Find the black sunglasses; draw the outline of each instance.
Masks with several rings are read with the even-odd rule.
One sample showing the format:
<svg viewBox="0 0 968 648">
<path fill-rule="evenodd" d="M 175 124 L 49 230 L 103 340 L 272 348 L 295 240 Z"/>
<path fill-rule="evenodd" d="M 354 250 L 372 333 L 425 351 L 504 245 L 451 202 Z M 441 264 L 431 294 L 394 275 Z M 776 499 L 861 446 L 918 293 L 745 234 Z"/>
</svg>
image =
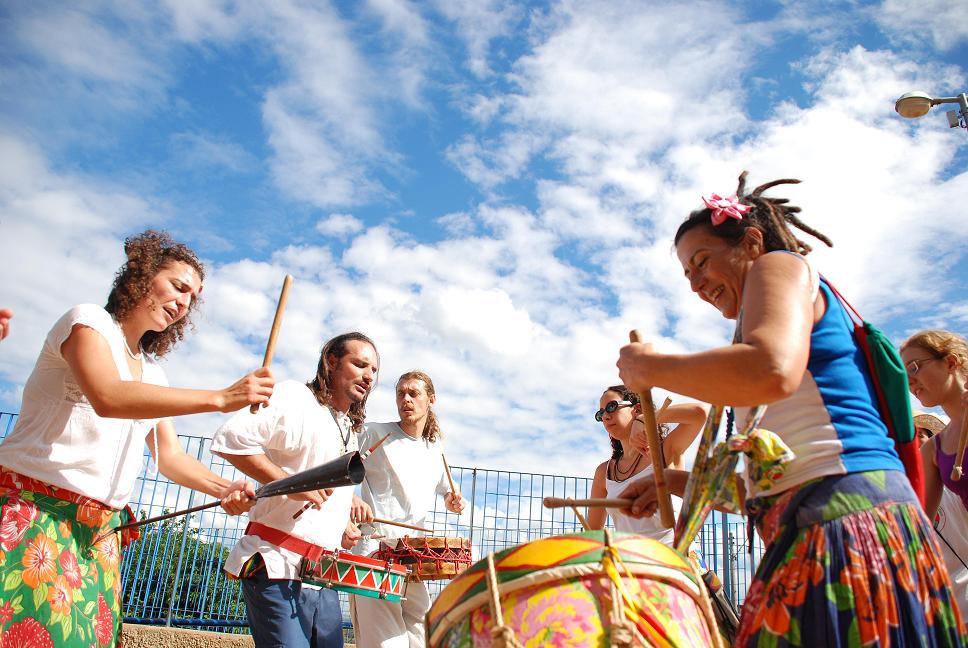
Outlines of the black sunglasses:
<svg viewBox="0 0 968 648">
<path fill-rule="evenodd" d="M 618 401 L 615 400 L 608 402 L 604 408 L 597 411 L 594 416 L 596 421 L 601 422 L 605 413 L 613 413 L 623 407 L 633 406 L 634 404 L 629 401 Z"/>
</svg>

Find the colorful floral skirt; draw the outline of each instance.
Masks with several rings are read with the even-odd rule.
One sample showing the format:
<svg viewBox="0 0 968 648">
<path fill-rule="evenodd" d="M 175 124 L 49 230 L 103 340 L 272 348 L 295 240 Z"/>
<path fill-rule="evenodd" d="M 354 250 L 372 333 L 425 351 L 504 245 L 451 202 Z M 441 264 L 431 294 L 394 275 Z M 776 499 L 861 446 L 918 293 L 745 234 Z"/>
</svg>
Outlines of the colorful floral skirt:
<svg viewBox="0 0 968 648">
<path fill-rule="evenodd" d="M 121 630 L 120 595 L 120 545 L 118 533 L 108 533 L 113 527 L 131 520 L 130 510 L 118 511 L 83 496 L 39 482 L 0 467 L 0 646 L 81 647 L 115 646 Z M 124 537 L 125 544 L 134 539 L 133 535 Z"/>
<path fill-rule="evenodd" d="M 747 501 L 747 510 L 768 547 L 745 599 L 736 646 L 753 647 L 812 646 L 962 646 L 967 639 L 939 546 L 904 473 L 897 471 L 872 471 L 818 479 L 774 497 Z"/>
</svg>

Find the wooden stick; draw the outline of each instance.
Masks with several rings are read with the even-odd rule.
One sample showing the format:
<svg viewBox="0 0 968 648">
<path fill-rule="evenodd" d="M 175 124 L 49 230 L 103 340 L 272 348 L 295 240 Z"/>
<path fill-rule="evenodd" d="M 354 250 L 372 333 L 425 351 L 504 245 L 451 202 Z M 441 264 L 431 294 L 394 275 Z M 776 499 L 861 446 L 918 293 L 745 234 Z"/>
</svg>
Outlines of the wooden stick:
<svg viewBox="0 0 968 648">
<path fill-rule="evenodd" d="M 952 469 L 951 475 L 951 479 L 957 481 L 961 479 L 962 475 L 962 465 L 964 461 L 966 450 L 968 446 L 968 411 L 963 413 L 961 434 L 958 447 L 955 463 Z M 936 442 L 940 443 L 940 439 Z"/>
<path fill-rule="evenodd" d="M 580 512 L 576 505 L 571 505 L 571 509 L 572 509 L 576 517 L 579 521 L 584 531 L 590 530 L 587 520 L 585 518 Z"/>
<path fill-rule="evenodd" d="M 561 498 L 548 496 L 544 498 L 543 503 L 546 508 L 559 508 L 576 506 L 581 506 L 593 508 L 628 508 L 634 503 L 634 499 L 624 498 L 587 498 L 583 499 Z"/>
<path fill-rule="evenodd" d="M 450 486 L 451 491 L 456 497 L 457 493 L 447 461 L 442 452 L 441 457 L 443 461 L 444 466 L 446 475 Z"/>
<path fill-rule="evenodd" d="M 370 455 L 377 449 L 392 435 L 392 431 L 388 433 L 376 443 L 364 452 L 361 456 L 362 459 L 366 459 Z"/>
<path fill-rule="evenodd" d="M 423 532 L 429 534 L 434 533 L 431 530 L 416 526 L 400 522 L 393 521 L 379 518 L 373 518 L 372 522 L 377 523 L 401 527 Z"/>
<path fill-rule="evenodd" d="M 281 327 L 282 317 L 285 309 L 289 291 L 293 280 L 292 275 L 286 274 L 278 302 L 265 352 L 262 366 L 267 369 L 271 364 L 277 337 Z M 258 412 L 259 404 L 252 404 L 249 411 L 254 414 Z"/>
<path fill-rule="evenodd" d="M 654 405 L 651 394 L 651 388 L 639 394 L 640 402 L 644 419 L 653 469 L 661 524 L 666 528 L 672 528 L 675 524 L 675 517 L 669 492 L 665 482 L 664 473 L 664 461 Z M 642 343 L 641 335 L 636 329 L 629 333 L 631 343 Z"/>
</svg>

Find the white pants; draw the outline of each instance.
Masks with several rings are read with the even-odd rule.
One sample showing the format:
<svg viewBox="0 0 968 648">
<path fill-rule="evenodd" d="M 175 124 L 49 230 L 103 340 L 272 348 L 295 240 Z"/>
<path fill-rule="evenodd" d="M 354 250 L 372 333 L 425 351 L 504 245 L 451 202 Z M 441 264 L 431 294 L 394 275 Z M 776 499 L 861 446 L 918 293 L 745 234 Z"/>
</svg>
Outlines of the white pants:
<svg viewBox="0 0 968 648">
<path fill-rule="evenodd" d="M 389 602 L 385 600 L 355 595 L 350 596 L 351 608 L 357 648 L 422 648 L 426 645 L 425 636 L 425 616 L 431 605 L 430 595 L 424 582 L 409 582 L 407 588 L 407 598 L 400 602 Z"/>
</svg>

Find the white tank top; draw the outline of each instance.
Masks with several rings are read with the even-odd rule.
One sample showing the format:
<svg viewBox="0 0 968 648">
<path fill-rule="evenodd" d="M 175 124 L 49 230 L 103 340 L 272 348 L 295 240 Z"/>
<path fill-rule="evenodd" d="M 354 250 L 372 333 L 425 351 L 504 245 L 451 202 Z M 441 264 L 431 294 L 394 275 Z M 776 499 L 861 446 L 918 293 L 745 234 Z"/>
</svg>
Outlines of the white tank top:
<svg viewBox="0 0 968 648">
<path fill-rule="evenodd" d="M 671 547 L 674 542 L 674 530 L 662 528 L 658 512 L 652 516 L 639 519 L 626 516 L 616 509 L 610 509 L 609 513 L 612 518 L 616 530 L 634 533 L 651 538 Z M 644 470 L 621 482 L 605 479 L 607 497 L 616 499 L 629 486 L 638 480 L 654 475 L 654 469 L 650 463 Z M 673 511 L 678 515 L 682 505 L 681 497 L 671 496 Z"/>
</svg>

